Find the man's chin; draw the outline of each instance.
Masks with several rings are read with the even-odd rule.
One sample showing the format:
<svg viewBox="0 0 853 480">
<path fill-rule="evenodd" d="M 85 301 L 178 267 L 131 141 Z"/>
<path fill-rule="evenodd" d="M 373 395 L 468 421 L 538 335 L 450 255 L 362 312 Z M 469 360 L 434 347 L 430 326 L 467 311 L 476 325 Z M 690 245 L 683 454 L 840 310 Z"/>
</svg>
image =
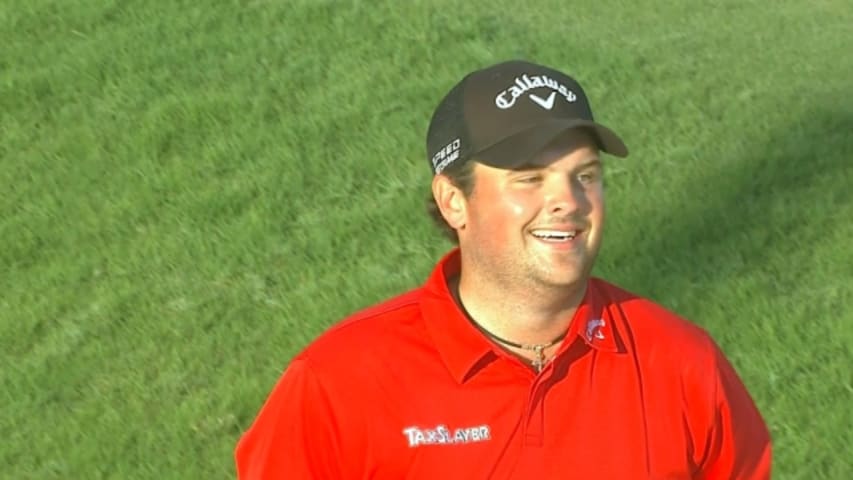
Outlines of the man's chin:
<svg viewBox="0 0 853 480">
<path fill-rule="evenodd" d="M 585 286 L 589 278 L 589 273 L 585 270 L 575 269 L 571 271 L 558 271 L 552 270 L 544 274 L 539 276 L 540 283 L 549 287 L 565 289 L 572 289 L 581 286 Z"/>
</svg>

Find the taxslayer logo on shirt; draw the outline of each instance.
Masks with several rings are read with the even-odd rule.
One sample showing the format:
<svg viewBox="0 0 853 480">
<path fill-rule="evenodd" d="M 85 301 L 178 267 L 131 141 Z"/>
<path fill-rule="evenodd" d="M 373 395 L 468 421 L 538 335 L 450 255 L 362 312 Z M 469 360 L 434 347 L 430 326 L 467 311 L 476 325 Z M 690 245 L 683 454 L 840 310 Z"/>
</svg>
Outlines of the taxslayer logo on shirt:
<svg viewBox="0 0 853 480">
<path fill-rule="evenodd" d="M 487 441 L 491 439 L 490 427 L 487 425 L 482 425 L 470 427 L 457 428 L 453 430 L 444 425 L 439 425 L 433 429 L 423 429 L 414 426 L 403 429 L 403 433 L 408 442 L 408 446 L 412 448 L 424 445 L 443 445 L 462 444 Z"/>
</svg>

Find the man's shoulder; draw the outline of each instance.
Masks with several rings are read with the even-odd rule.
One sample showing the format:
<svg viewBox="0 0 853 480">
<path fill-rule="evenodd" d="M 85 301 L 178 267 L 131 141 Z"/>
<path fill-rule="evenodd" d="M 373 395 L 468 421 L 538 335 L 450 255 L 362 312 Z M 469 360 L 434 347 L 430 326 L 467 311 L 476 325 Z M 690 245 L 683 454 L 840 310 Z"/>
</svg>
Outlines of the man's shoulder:
<svg viewBox="0 0 853 480">
<path fill-rule="evenodd" d="M 681 349 L 693 347 L 702 351 L 712 347 L 713 341 L 710 335 L 703 327 L 668 308 L 652 300 L 602 279 L 596 278 L 592 281 L 604 300 L 604 308 L 610 309 L 610 313 L 618 319 L 633 341 L 642 343 L 653 342 L 658 345 Z"/>
<path fill-rule="evenodd" d="M 598 285 L 605 293 L 605 308 L 609 308 L 612 320 L 618 324 L 617 330 L 622 342 L 622 349 L 637 361 L 637 366 L 651 383 L 657 385 L 692 385 L 688 388 L 701 388 L 703 392 L 709 391 L 711 381 L 719 374 L 718 365 L 722 352 L 710 333 L 698 324 L 651 300 L 606 282 Z"/>
<path fill-rule="evenodd" d="M 308 360 L 312 364 L 320 366 L 325 363 L 337 363 L 346 358 L 356 362 L 358 357 L 363 357 L 378 348 L 387 350 L 395 348 L 396 344 L 405 343 L 412 336 L 418 336 L 422 327 L 420 301 L 423 295 L 423 287 L 413 289 L 357 311 L 334 323 L 306 346 L 298 356 Z"/>
</svg>

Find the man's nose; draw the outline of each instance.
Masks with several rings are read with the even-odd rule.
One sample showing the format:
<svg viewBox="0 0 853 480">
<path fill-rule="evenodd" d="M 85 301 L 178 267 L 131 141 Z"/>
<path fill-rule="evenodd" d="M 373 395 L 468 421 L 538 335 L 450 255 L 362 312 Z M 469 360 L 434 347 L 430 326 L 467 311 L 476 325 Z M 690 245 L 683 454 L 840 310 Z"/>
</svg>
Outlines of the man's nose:
<svg viewBox="0 0 853 480">
<path fill-rule="evenodd" d="M 546 207 L 549 213 L 553 215 L 571 215 L 583 210 L 588 204 L 584 190 L 580 182 L 572 178 L 566 178 L 555 178 L 548 182 L 546 197 Z"/>
</svg>

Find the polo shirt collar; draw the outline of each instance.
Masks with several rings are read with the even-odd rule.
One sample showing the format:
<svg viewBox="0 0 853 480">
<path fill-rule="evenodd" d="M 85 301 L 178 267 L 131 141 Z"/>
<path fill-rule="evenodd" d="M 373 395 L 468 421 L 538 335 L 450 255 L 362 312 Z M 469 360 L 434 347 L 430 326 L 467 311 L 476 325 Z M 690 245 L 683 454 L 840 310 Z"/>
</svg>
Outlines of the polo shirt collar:
<svg viewBox="0 0 853 480">
<path fill-rule="evenodd" d="M 447 279 L 457 275 L 462 267 L 458 246 L 450 251 L 438 262 L 423 288 L 424 292 L 420 305 L 427 330 L 434 342 L 443 360 L 453 376 L 459 383 L 463 383 L 485 364 L 497 357 L 495 345 L 473 326 L 455 302 L 449 290 Z M 590 281 L 584 299 L 574 315 L 569 327 L 569 332 L 557 353 L 558 356 L 564 353 L 579 336 L 590 348 L 604 352 L 619 352 L 616 338 L 618 334 L 603 294 L 596 282 Z"/>
<path fill-rule="evenodd" d="M 444 362 L 453 376 L 459 383 L 463 383 L 477 366 L 489 355 L 494 355 L 493 344 L 473 326 L 455 302 L 449 290 L 447 279 L 459 274 L 461 263 L 458 247 L 444 256 L 438 263 L 424 286 L 424 295 L 421 301 L 421 308 L 426 328 L 433 340 Z"/>
</svg>

